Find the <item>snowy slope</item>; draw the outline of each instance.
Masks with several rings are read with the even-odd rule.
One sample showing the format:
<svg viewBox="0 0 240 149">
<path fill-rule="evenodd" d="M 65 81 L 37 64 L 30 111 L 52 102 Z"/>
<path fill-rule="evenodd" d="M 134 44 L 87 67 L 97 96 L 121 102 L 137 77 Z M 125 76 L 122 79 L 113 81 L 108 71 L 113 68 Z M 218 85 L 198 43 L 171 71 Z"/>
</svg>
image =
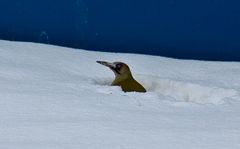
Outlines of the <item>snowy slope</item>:
<svg viewBox="0 0 240 149">
<path fill-rule="evenodd" d="M 240 149 L 240 63 L 232 62 L 211 62 L 184 60 L 179 60 L 161 57 L 132 54 L 126 54 L 95 52 L 31 43 L 0 41 L 0 149 L 66 149 L 156 149 Z M 95 60 L 118 61 L 126 62 L 130 67 L 135 78 L 147 88 L 148 93 L 123 93 L 119 87 L 109 86 L 114 77 L 113 73 L 108 69 L 96 63 Z"/>
</svg>

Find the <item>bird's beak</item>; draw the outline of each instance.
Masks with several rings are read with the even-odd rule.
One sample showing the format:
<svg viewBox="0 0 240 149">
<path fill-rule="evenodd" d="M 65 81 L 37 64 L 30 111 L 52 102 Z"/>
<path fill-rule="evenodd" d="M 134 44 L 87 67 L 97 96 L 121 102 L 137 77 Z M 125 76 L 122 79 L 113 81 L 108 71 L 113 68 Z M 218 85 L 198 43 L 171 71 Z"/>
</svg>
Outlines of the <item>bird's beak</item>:
<svg viewBox="0 0 240 149">
<path fill-rule="evenodd" d="M 115 64 L 109 62 L 103 61 L 95 61 L 98 63 L 108 67 L 112 69 L 115 69 Z"/>
<path fill-rule="evenodd" d="M 108 62 L 104 61 L 95 61 L 98 63 L 108 67 L 113 71 L 117 73 L 117 74 L 121 74 L 117 71 L 119 70 L 116 70 L 116 65 L 113 63 Z"/>
</svg>

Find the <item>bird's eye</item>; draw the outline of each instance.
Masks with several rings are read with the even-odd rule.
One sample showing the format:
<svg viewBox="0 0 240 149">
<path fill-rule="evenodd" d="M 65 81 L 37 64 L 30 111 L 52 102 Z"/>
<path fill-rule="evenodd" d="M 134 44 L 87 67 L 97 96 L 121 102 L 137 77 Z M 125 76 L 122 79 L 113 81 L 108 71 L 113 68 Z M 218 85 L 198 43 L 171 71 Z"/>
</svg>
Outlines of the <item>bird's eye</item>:
<svg viewBox="0 0 240 149">
<path fill-rule="evenodd" d="M 116 68 L 119 69 L 120 69 L 122 65 L 120 64 L 116 64 Z"/>
</svg>

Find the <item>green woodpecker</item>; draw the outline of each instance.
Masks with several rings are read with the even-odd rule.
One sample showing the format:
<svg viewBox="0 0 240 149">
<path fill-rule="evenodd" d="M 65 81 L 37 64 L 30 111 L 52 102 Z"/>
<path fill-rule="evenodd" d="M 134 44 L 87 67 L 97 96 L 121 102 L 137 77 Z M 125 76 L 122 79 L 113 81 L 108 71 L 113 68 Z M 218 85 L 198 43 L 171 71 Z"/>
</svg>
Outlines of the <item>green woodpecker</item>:
<svg viewBox="0 0 240 149">
<path fill-rule="evenodd" d="M 97 63 L 101 64 L 108 67 L 114 72 L 115 76 L 115 78 L 111 85 L 116 86 L 120 86 L 124 92 L 133 92 L 131 91 L 140 92 L 146 92 L 146 89 L 139 83 L 134 79 L 131 73 L 130 69 L 127 64 L 126 64 L 122 62 L 114 62 L 112 63 L 104 61 L 97 61 Z"/>
</svg>

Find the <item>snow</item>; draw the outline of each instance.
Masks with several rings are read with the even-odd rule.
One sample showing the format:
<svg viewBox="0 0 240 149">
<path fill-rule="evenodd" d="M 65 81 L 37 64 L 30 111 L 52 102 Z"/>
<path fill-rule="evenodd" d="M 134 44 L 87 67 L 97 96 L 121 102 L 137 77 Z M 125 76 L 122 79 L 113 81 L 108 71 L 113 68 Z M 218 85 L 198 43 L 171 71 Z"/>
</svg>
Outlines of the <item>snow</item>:
<svg viewBox="0 0 240 149">
<path fill-rule="evenodd" d="M 239 77 L 240 71 L 240 62 L 212 62 L 188 60 L 180 60 L 161 57 L 133 54 L 95 52 L 34 43 L 14 42 L 0 40 L 0 148 L 5 149 L 77 149 L 81 148 L 86 149 L 174 149 L 178 148 L 189 149 L 240 149 L 240 81 Z M 96 63 L 96 60 L 115 61 L 123 61 L 129 65 L 134 77 L 147 88 L 148 93 L 123 93 L 119 87 L 110 86 L 114 76 L 110 70 Z"/>
</svg>

